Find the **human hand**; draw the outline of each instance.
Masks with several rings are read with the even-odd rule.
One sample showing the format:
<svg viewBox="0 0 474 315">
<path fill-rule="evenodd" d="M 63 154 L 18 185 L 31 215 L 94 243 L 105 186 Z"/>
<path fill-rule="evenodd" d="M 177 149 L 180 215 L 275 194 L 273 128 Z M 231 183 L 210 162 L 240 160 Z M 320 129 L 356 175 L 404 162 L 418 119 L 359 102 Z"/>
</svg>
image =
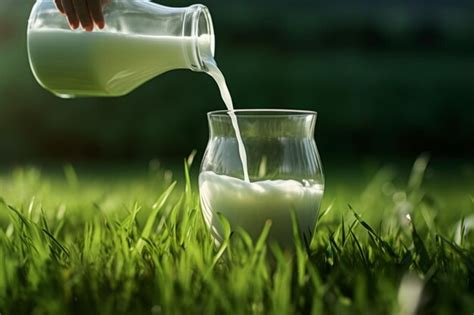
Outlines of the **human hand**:
<svg viewBox="0 0 474 315">
<path fill-rule="evenodd" d="M 105 22 L 103 12 L 103 6 L 110 0 L 55 0 L 56 5 L 60 12 L 66 16 L 70 25 L 71 29 L 77 29 L 80 25 L 85 30 L 89 32 L 93 30 L 95 25 L 100 29 L 104 28 Z"/>
</svg>

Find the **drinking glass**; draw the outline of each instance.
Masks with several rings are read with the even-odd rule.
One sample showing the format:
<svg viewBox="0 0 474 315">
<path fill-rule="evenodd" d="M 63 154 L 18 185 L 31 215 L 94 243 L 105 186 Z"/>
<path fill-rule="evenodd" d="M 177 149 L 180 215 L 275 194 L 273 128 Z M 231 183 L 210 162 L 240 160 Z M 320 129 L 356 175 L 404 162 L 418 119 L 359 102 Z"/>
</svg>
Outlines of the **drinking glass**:
<svg viewBox="0 0 474 315">
<path fill-rule="evenodd" d="M 283 247 L 293 246 L 294 242 L 293 236 L 291 212 L 295 213 L 301 236 L 309 242 L 315 226 L 324 189 L 324 180 L 320 158 L 314 138 L 314 132 L 317 112 L 297 110 L 256 110 L 214 111 L 207 114 L 210 132 L 208 144 L 202 161 L 199 180 L 201 206 L 205 220 L 216 242 L 221 243 L 224 232 L 219 212 L 225 217 L 233 230 L 243 228 L 254 240 L 258 238 L 267 220 L 271 220 L 272 224 L 267 241 L 275 241 Z M 238 138 L 232 122 L 233 116 L 237 121 L 247 158 L 249 181 L 244 180 L 243 164 L 239 154 Z"/>
</svg>

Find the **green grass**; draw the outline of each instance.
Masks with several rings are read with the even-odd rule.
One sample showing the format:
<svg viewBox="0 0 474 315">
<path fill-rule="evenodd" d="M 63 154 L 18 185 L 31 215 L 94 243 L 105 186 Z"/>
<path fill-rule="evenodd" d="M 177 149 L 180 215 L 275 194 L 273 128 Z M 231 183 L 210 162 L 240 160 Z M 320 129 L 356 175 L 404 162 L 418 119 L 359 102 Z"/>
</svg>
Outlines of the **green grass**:
<svg viewBox="0 0 474 315">
<path fill-rule="evenodd" d="M 406 183 L 397 167 L 382 167 L 376 172 L 369 172 L 370 179 L 333 178 L 328 171 L 327 192 L 312 239 L 306 242 L 297 239 L 295 254 L 285 253 L 274 244 L 266 244 L 265 236 L 272 225 L 266 225 L 260 239 L 253 241 L 242 231 L 227 231 L 225 240 L 218 249 L 214 246 L 200 212 L 197 189 L 187 171 L 178 176 L 153 164 L 146 173 L 134 174 L 77 171 L 69 165 L 61 172 L 42 172 L 36 168 L 19 168 L 0 176 L 0 314 L 102 313 L 159 314 L 285 314 L 289 313 L 376 314 L 472 314 L 474 309 L 474 233 L 468 231 L 474 209 L 472 176 L 447 176 L 426 172 L 427 158 L 422 156 L 416 161 Z"/>
</svg>

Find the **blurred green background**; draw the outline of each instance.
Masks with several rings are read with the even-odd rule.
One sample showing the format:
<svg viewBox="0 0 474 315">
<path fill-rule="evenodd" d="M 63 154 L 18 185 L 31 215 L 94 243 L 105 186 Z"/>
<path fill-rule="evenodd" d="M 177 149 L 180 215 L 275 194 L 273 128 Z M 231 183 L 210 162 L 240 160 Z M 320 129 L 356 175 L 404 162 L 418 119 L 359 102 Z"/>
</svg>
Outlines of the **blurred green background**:
<svg viewBox="0 0 474 315">
<path fill-rule="evenodd" d="M 367 156 L 377 156 L 412 159 L 426 150 L 436 157 L 471 159 L 474 149 L 474 1 L 329 1 L 291 0 L 255 1 L 248 0 L 228 1 L 209 0 L 201 2 L 209 7 L 213 16 L 217 42 L 216 59 L 226 77 L 237 108 L 295 108 L 319 111 L 316 139 L 324 161 L 334 158 L 350 163 L 352 159 Z M 36 83 L 29 68 L 26 47 L 26 29 L 28 16 L 34 1 L 0 0 L 0 160 L 5 164 L 27 161 L 125 161 L 183 157 L 195 148 L 202 155 L 207 141 L 206 111 L 224 108 L 216 86 L 208 75 L 183 70 L 167 73 L 152 80 L 126 97 L 116 98 L 62 100 L 51 95 Z M 193 1 L 160 1 L 163 5 L 188 6 Z"/>
</svg>

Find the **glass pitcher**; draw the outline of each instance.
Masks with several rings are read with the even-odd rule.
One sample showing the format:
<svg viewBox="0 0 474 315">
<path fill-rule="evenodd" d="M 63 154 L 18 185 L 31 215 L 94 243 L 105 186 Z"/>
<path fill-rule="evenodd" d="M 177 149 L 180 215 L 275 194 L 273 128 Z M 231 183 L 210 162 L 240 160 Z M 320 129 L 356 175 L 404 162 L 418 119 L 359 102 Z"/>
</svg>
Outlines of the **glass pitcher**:
<svg viewBox="0 0 474 315">
<path fill-rule="evenodd" d="M 214 58 L 214 33 L 210 13 L 206 7 L 198 4 L 183 8 L 172 8 L 152 3 L 146 0 L 112 0 L 104 7 L 105 29 L 88 32 L 80 30 L 71 30 L 65 17 L 58 11 L 53 0 L 37 0 L 32 10 L 28 27 L 28 51 L 31 68 L 39 84 L 59 97 L 67 98 L 89 96 L 119 96 L 127 94 L 140 85 L 158 75 L 174 69 L 190 69 L 196 71 L 207 71 L 205 60 Z"/>
<path fill-rule="evenodd" d="M 215 111 L 208 114 L 210 133 L 208 145 L 202 161 L 199 182 L 201 206 L 205 220 L 216 242 L 220 243 L 224 234 L 219 213 L 223 214 L 230 224 L 233 231 L 243 228 L 254 240 L 258 238 L 267 220 L 271 220 L 272 224 L 268 240 L 275 241 L 284 248 L 291 248 L 294 243 L 291 212 L 295 212 L 301 236 L 309 242 L 315 225 L 324 189 L 324 181 L 321 163 L 314 137 L 314 131 L 317 113 L 309 111 L 285 110 L 237 110 L 232 112 L 237 119 L 243 144 L 247 155 L 247 165 L 250 181 L 245 180 L 243 173 L 243 165 L 239 154 L 238 141 L 229 111 Z"/>
</svg>

